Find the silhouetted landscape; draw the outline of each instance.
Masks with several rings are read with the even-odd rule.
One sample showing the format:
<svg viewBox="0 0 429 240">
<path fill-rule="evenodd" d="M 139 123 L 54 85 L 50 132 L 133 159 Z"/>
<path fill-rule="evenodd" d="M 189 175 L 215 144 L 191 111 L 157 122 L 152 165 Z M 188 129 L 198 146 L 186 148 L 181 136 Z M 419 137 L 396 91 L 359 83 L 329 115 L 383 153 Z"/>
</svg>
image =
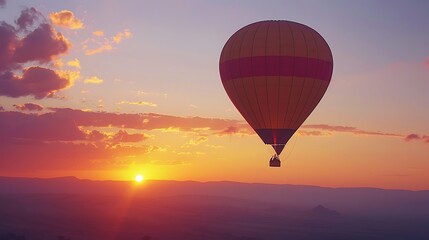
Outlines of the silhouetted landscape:
<svg viewBox="0 0 429 240">
<path fill-rule="evenodd" d="M 229 182 L 212 182 L 146 181 L 141 184 L 130 182 L 82 180 L 72 177 L 45 179 L 15 178 L 4 177 L 0 179 L 0 239 L 44 239 L 69 240 L 88 239 L 221 239 L 242 240 L 271 239 L 429 239 L 429 191 L 388 190 L 369 188 L 327 188 L 312 186 L 257 184 Z"/>
</svg>

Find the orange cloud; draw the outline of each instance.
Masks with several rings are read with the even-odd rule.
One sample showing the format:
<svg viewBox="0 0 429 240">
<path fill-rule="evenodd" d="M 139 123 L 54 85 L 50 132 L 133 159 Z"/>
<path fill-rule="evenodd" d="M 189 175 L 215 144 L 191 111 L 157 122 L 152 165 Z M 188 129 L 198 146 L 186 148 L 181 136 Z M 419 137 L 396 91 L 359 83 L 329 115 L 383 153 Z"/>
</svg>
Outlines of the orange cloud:
<svg viewBox="0 0 429 240">
<path fill-rule="evenodd" d="M 331 133 L 327 132 L 320 131 L 316 130 L 310 131 L 302 130 L 298 130 L 298 134 L 302 136 L 324 136 L 331 135 Z"/>
<path fill-rule="evenodd" d="M 76 59 L 67 62 L 67 65 L 70 66 L 80 69 L 81 68 L 80 63 L 80 61 L 79 60 L 75 58 Z"/>
<path fill-rule="evenodd" d="M 96 38 L 89 38 L 82 42 L 82 49 L 85 50 L 85 55 L 92 55 L 112 50 L 114 49 L 113 45 L 117 45 L 125 39 L 130 38 L 131 34 L 130 30 L 126 29 L 122 32 L 118 32 L 115 36 L 102 39 L 104 41 L 100 41 Z M 94 37 L 100 37 L 104 36 L 104 32 L 100 30 L 98 31 L 93 32 Z M 94 46 L 89 46 L 91 45 L 96 45 Z"/>
<path fill-rule="evenodd" d="M 128 38 L 131 37 L 131 31 L 130 33 L 129 29 L 125 29 L 123 32 L 119 32 L 113 37 L 113 41 L 117 44 L 119 44 L 124 38 Z"/>
<path fill-rule="evenodd" d="M 74 13 L 68 10 L 62 10 L 62 11 L 50 13 L 50 19 L 54 25 L 55 25 L 66 28 L 73 29 L 80 29 L 84 27 L 84 26 L 81 20 L 77 19 L 74 15 Z"/>
<path fill-rule="evenodd" d="M 104 81 L 103 80 L 95 76 L 93 76 L 84 80 L 84 83 L 91 84 L 100 84 Z"/>
<path fill-rule="evenodd" d="M 107 43 L 102 45 L 97 48 L 93 49 L 88 49 L 85 51 L 85 55 L 92 55 L 103 52 L 112 50 L 113 48 L 111 44 Z"/>
<path fill-rule="evenodd" d="M 200 136 L 202 137 L 198 137 L 197 139 L 193 139 L 189 140 L 186 144 L 181 147 L 183 148 L 187 148 L 191 146 L 195 146 L 200 145 L 200 144 L 205 142 L 208 141 L 208 137 L 204 136 Z"/>
<path fill-rule="evenodd" d="M 20 104 L 12 105 L 17 109 L 23 111 L 27 110 L 28 111 L 39 111 L 43 110 L 43 106 L 38 104 L 30 103 L 26 103 L 24 104 Z"/>
<path fill-rule="evenodd" d="M 99 36 L 98 37 L 104 36 L 104 32 L 100 30 L 98 30 L 91 33 L 95 36 Z"/>
</svg>

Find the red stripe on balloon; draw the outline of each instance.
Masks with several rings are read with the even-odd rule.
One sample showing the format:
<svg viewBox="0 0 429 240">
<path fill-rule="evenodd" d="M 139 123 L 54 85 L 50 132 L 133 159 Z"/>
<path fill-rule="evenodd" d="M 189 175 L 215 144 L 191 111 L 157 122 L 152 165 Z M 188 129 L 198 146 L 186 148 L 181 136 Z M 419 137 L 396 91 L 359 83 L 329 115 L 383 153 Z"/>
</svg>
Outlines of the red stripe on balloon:
<svg viewBox="0 0 429 240">
<path fill-rule="evenodd" d="M 326 81 L 330 81 L 333 69 L 333 63 L 331 62 L 318 59 L 304 57 L 284 56 L 256 56 L 252 57 L 248 57 L 229 60 L 220 64 L 220 73 L 222 81 L 226 81 L 240 78 L 266 76 L 290 76 L 310 78 L 318 79 Z"/>
</svg>

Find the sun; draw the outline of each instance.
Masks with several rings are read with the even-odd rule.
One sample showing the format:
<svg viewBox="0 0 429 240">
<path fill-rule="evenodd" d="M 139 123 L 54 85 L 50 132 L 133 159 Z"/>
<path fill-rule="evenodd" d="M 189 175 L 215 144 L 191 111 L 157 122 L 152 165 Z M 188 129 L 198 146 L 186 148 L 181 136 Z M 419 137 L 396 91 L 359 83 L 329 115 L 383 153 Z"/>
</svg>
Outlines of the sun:
<svg viewBox="0 0 429 240">
<path fill-rule="evenodd" d="M 143 181 L 144 180 L 144 176 L 140 174 L 138 174 L 137 176 L 136 174 L 135 181 L 139 183 Z"/>
</svg>

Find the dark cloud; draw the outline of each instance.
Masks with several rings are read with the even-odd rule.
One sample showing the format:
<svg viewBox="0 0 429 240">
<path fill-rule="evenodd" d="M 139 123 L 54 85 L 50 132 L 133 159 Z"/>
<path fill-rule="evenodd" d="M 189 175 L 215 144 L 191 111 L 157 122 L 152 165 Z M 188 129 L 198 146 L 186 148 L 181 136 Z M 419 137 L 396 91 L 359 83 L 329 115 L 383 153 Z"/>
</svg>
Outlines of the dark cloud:
<svg viewBox="0 0 429 240">
<path fill-rule="evenodd" d="M 0 0 L 0 8 L 4 8 L 6 5 L 6 0 Z"/>
<path fill-rule="evenodd" d="M 0 45 L 0 72 L 7 69 L 15 69 L 17 66 L 19 64 L 13 61 L 14 57 L 15 50 L 18 45 L 19 42 L 15 28 L 11 25 L 8 24 L 4 22 L 0 22 L 0 40 L 1 38 Z"/>
<path fill-rule="evenodd" d="M 97 127 L 113 126 L 113 127 L 134 129 L 147 130 L 159 129 L 159 130 L 176 128 L 181 131 L 190 131 L 194 132 L 202 128 L 206 128 L 215 131 L 220 131 L 230 126 L 235 126 L 241 128 L 248 128 L 248 125 L 241 121 L 224 119 L 193 117 L 181 117 L 168 115 L 164 115 L 152 113 L 136 114 L 123 114 L 103 112 L 92 112 L 66 108 L 50 108 L 56 115 L 68 118 L 74 119 L 74 120 L 78 126 Z"/>
<path fill-rule="evenodd" d="M 407 135 L 404 139 L 405 141 L 420 140 L 421 140 L 421 137 L 417 134 L 411 134 Z"/>
<path fill-rule="evenodd" d="M 27 8 L 22 11 L 20 17 L 16 20 L 17 28 L 0 20 L 0 96 L 16 97 L 27 96 L 33 96 L 37 98 L 51 97 L 55 92 L 65 88 L 72 84 L 71 75 L 61 76 L 53 70 L 40 66 L 25 68 L 25 64 L 32 63 L 44 64 L 49 62 L 59 55 L 67 53 L 71 45 L 67 39 L 62 34 L 55 31 L 46 21 L 40 13 L 34 8 Z M 20 30 L 25 30 L 24 33 Z"/>
<path fill-rule="evenodd" d="M 15 22 L 20 30 L 29 30 L 29 27 L 33 26 L 37 21 L 42 20 L 44 19 L 42 14 L 32 7 L 33 8 L 26 8 L 21 11 L 21 14 Z"/>
<path fill-rule="evenodd" d="M 148 138 L 148 137 L 143 134 L 138 133 L 134 134 L 130 134 L 126 131 L 124 130 L 120 130 L 118 133 L 113 136 L 113 142 L 139 142 L 144 140 Z"/>
<path fill-rule="evenodd" d="M 28 111 L 39 111 L 43 110 L 43 106 L 38 104 L 30 103 L 27 103 L 23 104 L 18 104 L 12 105 L 17 109 L 23 111 L 27 110 Z"/>
<path fill-rule="evenodd" d="M 21 40 L 20 46 L 15 51 L 14 57 L 17 62 L 22 63 L 31 61 L 46 62 L 50 61 L 54 57 L 67 52 L 70 47 L 70 43 L 63 37 L 61 33 L 55 32 L 52 27 L 48 24 L 41 24 L 41 25 Z"/>
<path fill-rule="evenodd" d="M 425 143 L 429 143 L 429 136 L 423 135 L 414 134 L 410 134 L 408 135 L 403 139 L 406 141 L 420 141 Z"/>
<path fill-rule="evenodd" d="M 19 112 L 0 112 L 0 132 L 2 133 L 0 137 L 0 142 L 9 142 L 15 139 L 40 140 L 43 141 L 69 141 L 82 140 L 86 139 L 86 134 L 79 129 L 72 119 L 66 118 L 50 113 L 39 115 L 31 114 L 27 114 Z"/>
<path fill-rule="evenodd" d="M 101 141 L 107 139 L 108 137 L 107 135 L 97 130 L 94 130 L 90 131 L 87 135 L 87 139 L 91 141 Z"/>
<path fill-rule="evenodd" d="M 17 97 L 33 95 L 37 99 L 48 97 L 52 97 L 55 92 L 59 90 L 63 89 L 67 87 L 71 84 L 71 79 L 66 78 L 61 76 L 53 70 L 40 67 L 31 67 L 23 70 L 23 76 L 16 76 L 11 72 L 6 72 L 0 73 L 0 95 L 11 97 Z"/>
<path fill-rule="evenodd" d="M 2 105 L 1 107 L 0 105 L 0 112 L 5 110 Z"/>
</svg>

